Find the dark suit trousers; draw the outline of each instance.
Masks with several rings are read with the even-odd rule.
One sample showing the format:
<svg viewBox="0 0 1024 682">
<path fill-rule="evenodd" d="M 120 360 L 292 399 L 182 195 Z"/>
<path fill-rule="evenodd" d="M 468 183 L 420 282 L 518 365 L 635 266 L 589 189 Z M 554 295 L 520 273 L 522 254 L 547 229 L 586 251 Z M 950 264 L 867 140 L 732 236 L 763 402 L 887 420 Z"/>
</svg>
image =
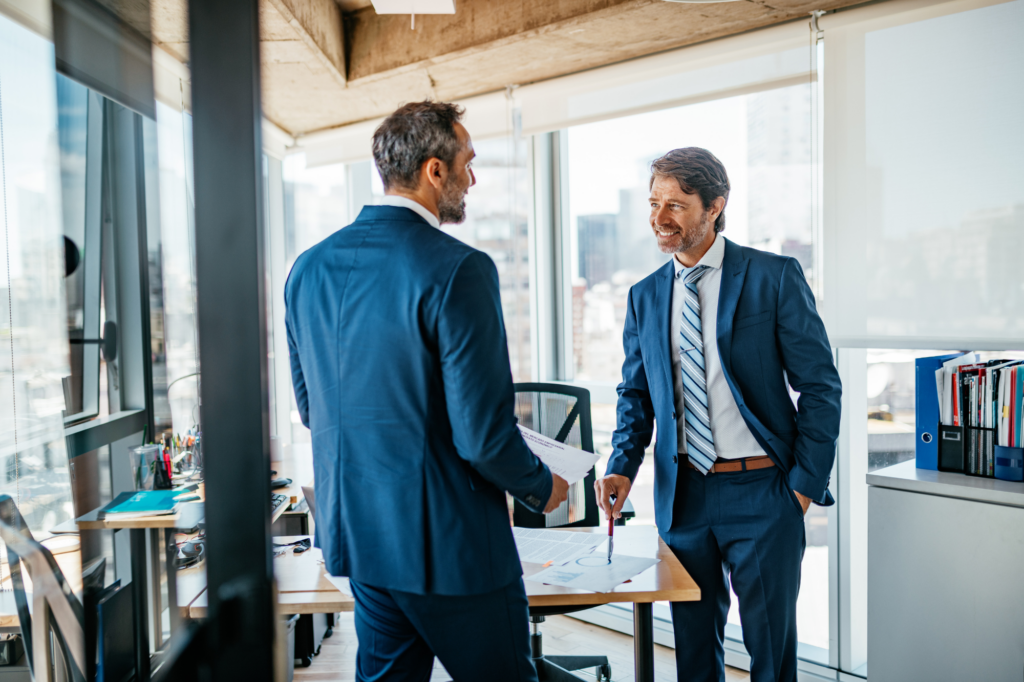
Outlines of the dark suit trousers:
<svg viewBox="0 0 1024 682">
<path fill-rule="evenodd" d="M 725 680 L 723 639 L 730 603 L 728 577 L 738 598 L 745 646 L 751 657 L 751 682 L 795 682 L 797 678 L 797 648 L 796 605 L 800 582 L 801 563 L 806 543 L 802 509 L 779 467 L 744 472 L 703 474 L 683 464 L 678 477 L 672 527 L 663 537 L 701 589 L 701 601 L 671 603 L 675 638 L 678 681 L 719 682 Z"/>
<path fill-rule="evenodd" d="M 537 674 L 531 659 L 528 624 L 528 603 L 522 579 L 518 578 L 504 588 L 483 595 L 460 596 L 417 595 L 393 590 L 384 590 L 350 580 L 355 603 L 355 624 L 358 641 L 356 678 L 358 682 L 392 681 L 399 682 L 428 682 L 436 656 L 456 682 L 537 682 Z"/>
</svg>

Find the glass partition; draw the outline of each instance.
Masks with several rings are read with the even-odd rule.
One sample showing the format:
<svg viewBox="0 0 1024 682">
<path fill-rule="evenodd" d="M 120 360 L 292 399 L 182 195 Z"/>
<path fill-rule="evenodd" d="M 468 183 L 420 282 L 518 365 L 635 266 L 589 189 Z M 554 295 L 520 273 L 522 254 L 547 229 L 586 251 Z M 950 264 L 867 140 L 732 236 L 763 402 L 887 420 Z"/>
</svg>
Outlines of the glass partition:
<svg viewBox="0 0 1024 682">
<path fill-rule="evenodd" d="M 0 456 L 4 472 L 0 479 L 0 493 L 11 495 L 33 532 L 41 536 L 73 515 L 69 465 L 64 438 L 62 411 L 66 409 L 64 379 L 72 375 L 68 341 L 69 321 L 76 324 L 81 316 L 66 304 L 64 284 L 66 275 L 61 185 L 62 169 L 71 185 L 81 188 L 82 167 L 83 103 L 80 90 L 72 95 L 66 111 L 59 111 L 52 44 L 0 14 L 0 190 L 0 376 Z M 81 191 L 69 198 L 68 216 L 81 215 Z M 58 120 L 67 125 L 67 135 L 59 133 Z"/>
</svg>

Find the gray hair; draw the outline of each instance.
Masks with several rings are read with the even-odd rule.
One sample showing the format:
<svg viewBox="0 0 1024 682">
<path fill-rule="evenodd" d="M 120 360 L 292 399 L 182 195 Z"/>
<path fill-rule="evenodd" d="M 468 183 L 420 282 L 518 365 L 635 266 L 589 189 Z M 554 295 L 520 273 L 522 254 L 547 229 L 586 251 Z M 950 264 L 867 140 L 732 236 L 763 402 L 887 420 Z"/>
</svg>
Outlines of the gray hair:
<svg viewBox="0 0 1024 682">
<path fill-rule="evenodd" d="M 386 118 L 373 134 L 373 154 L 375 163 L 386 190 L 394 187 L 410 190 L 416 189 L 419 183 L 419 175 L 422 165 L 431 158 L 437 158 L 451 168 L 462 146 L 455 132 L 454 125 L 459 122 L 464 114 L 464 108 L 451 103 L 428 101 L 404 104 Z"/>
<path fill-rule="evenodd" d="M 727 202 L 730 194 L 730 183 L 724 166 L 719 159 L 706 149 L 695 147 L 674 149 L 651 163 L 651 187 L 656 177 L 670 177 L 675 179 L 683 192 L 691 195 L 696 194 L 700 197 L 704 210 L 709 210 L 716 198 L 721 197 Z M 715 233 L 725 230 L 725 213 L 724 208 L 715 221 Z"/>
</svg>

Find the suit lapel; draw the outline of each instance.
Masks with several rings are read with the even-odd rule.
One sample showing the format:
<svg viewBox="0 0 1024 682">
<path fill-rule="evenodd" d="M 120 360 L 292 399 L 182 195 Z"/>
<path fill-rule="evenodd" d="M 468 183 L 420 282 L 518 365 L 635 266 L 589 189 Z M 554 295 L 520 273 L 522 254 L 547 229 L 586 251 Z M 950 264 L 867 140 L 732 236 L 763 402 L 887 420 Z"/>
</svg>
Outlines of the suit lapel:
<svg viewBox="0 0 1024 682">
<path fill-rule="evenodd" d="M 655 304 L 655 317 L 656 323 L 653 330 L 656 346 L 666 349 L 667 353 L 657 353 L 662 365 L 659 370 L 663 381 L 670 394 L 673 390 L 672 367 L 671 361 L 673 349 L 673 339 L 671 339 L 671 318 L 672 300 L 675 272 L 673 263 L 671 259 L 667 264 L 657 271 L 657 278 Z"/>
<path fill-rule="evenodd" d="M 730 356 L 734 317 L 742 289 L 749 260 L 745 257 L 740 247 L 726 239 L 719 294 L 716 338 L 720 357 L 727 379 L 732 383 Z"/>
</svg>

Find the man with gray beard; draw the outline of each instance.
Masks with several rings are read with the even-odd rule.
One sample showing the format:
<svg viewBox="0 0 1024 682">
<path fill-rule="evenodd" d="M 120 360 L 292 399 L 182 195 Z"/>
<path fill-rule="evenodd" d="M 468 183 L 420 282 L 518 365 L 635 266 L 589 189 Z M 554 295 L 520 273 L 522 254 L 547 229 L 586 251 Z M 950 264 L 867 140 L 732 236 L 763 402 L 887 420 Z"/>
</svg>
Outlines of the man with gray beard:
<svg viewBox="0 0 1024 682">
<path fill-rule="evenodd" d="M 373 135 L 373 155 L 387 193 L 380 205 L 364 207 L 357 220 L 299 256 L 286 284 L 286 321 L 295 395 L 302 423 L 311 429 L 317 506 L 315 534 L 329 573 L 351 578 L 358 641 L 356 680 L 428 681 L 436 655 L 455 680 L 537 681 L 528 641 L 528 606 L 505 500 L 507 490 L 534 511 L 552 512 L 567 496 L 567 483 L 531 454 L 515 425 L 513 388 L 495 264 L 487 255 L 441 232 L 438 226 L 465 220 L 465 195 L 474 182 L 472 140 L 460 122 L 462 109 L 449 103 L 422 102 L 404 105 L 385 120 Z"/>
</svg>

